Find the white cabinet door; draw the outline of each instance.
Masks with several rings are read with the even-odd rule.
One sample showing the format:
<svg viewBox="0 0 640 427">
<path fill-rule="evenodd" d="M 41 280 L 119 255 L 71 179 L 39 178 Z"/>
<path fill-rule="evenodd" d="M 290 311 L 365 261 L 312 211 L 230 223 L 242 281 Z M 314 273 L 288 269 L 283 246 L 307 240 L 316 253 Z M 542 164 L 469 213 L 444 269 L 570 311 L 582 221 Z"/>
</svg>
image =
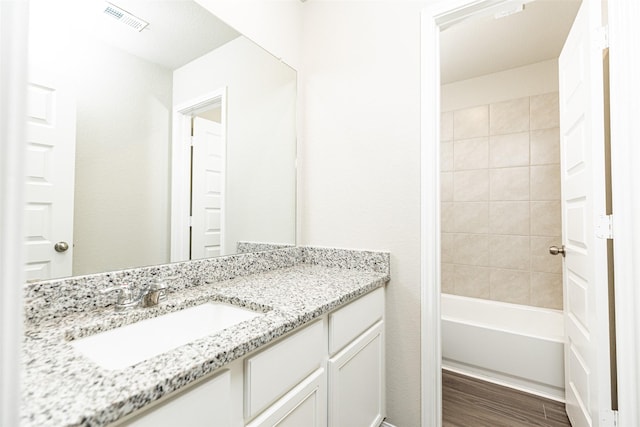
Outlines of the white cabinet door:
<svg viewBox="0 0 640 427">
<path fill-rule="evenodd" d="M 609 343 L 608 281 L 606 240 L 596 236 L 598 217 L 605 214 L 604 147 L 602 47 L 598 45 L 596 36 L 601 25 L 601 4 L 595 1 L 583 1 L 559 59 L 561 149 L 563 240 L 566 252 L 563 275 L 564 285 L 566 411 L 574 427 L 612 426 Z"/>
<path fill-rule="evenodd" d="M 264 412 L 252 422 L 246 425 L 248 427 L 326 427 L 326 378 L 324 369 L 319 369 Z"/>
<path fill-rule="evenodd" d="M 383 419 L 385 411 L 384 404 L 384 355 L 383 322 L 379 322 L 355 340 L 348 346 L 329 360 L 328 368 L 329 378 L 329 427 L 362 427 L 379 426 Z"/>
</svg>

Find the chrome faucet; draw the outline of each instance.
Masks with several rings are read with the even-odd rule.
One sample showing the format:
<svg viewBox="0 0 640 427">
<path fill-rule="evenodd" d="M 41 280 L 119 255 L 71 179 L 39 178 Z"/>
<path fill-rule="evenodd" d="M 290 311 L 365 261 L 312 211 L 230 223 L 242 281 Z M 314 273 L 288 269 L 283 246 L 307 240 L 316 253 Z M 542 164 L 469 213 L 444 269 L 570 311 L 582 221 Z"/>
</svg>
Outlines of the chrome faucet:
<svg viewBox="0 0 640 427">
<path fill-rule="evenodd" d="M 140 307 L 144 308 L 157 306 L 162 300 L 166 299 L 166 292 L 168 288 L 167 282 L 176 278 L 176 275 L 162 278 L 156 277 L 142 287 L 136 296 L 129 285 L 115 286 L 104 289 L 100 292 L 104 293 L 113 292 L 119 292 L 115 306 L 115 312 L 125 311 Z"/>
</svg>

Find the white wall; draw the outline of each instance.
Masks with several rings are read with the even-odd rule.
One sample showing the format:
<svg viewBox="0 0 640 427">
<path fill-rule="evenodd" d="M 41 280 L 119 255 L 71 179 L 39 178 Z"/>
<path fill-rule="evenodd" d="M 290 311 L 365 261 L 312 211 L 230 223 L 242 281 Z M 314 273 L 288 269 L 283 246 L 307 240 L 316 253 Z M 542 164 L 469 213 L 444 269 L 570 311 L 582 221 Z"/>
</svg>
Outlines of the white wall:
<svg viewBox="0 0 640 427">
<path fill-rule="evenodd" d="M 83 73 L 78 79 L 78 97 L 74 225 L 74 275 L 137 266 L 165 263 L 169 261 L 169 185 L 171 102 L 172 75 L 169 70 L 107 46 L 85 53 Z"/>
<path fill-rule="evenodd" d="M 441 90 L 441 111 L 446 112 L 486 104 L 500 102 L 530 96 L 558 91 L 558 68 L 557 59 L 553 59 L 496 73 L 442 85 Z"/>
<path fill-rule="evenodd" d="M 387 421 L 399 427 L 420 426 L 420 420 L 420 67 L 420 13 L 425 3 L 405 1 L 384 2 L 364 1 L 311 1 L 304 3 L 303 48 L 304 130 L 302 152 L 302 235 L 301 244 L 385 250 L 391 251 L 391 281 L 387 288 L 386 334 L 387 374 Z"/>
<path fill-rule="evenodd" d="M 201 5 L 209 10 L 219 18 L 251 40 L 255 42 L 294 68 L 300 70 L 300 51 L 301 41 L 300 34 L 302 23 L 302 14 L 303 3 L 299 0 L 195 0 Z"/>
<path fill-rule="evenodd" d="M 21 353 L 23 309 L 22 302 L 23 298 L 22 285 L 25 278 L 24 269 L 24 238 L 22 217 L 24 212 L 22 185 L 25 171 L 24 164 L 26 153 L 24 142 L 26 83 L 24 72 L 26 68 L 26 42 L 28 5 L 24 0 L 13 2 L 0 2 L 0 237 L 0 319 L 0 426 L 14 426 L 19 424 L 19 412 L 21 395 L 19 387 Z"/>
<path fill-rule="evenodd" d="M 45 2 L 34 2 L 30 9 L 30 64 L 67 76 L 75 82 L 77 105 L 77 134 L 75 168 L 74 251 L 73 274 L 77 275 L 143 265 L 165 263 L 169 261 L 169 154 L 172 75 L 170 71 L 107 45 L 84 34 L 77 34 L 67 28 L 60 28 L 59 22 L 48 19 L 51 12 Z"/>
<path fill-rule="evenodd" d="M 239 240 L 278 243 L 295 243 L 295 154 L 296 136 L 295 132 L 296 74 L 294 70 L 277 60 L 267 52 L 245 37 L 240 37 L 174 71 L 174 105 L 180 105 L 225 86 L 227 87 L 227 120 L 225 222 L 225 252 L 235 253 L 236 244 Z"/>
</svg>

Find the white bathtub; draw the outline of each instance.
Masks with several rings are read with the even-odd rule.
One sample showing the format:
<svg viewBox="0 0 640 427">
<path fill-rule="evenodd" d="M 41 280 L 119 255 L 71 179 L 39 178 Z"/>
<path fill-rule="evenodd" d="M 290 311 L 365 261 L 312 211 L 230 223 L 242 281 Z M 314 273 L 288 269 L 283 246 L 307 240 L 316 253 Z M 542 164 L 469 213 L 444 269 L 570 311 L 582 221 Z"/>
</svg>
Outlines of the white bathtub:
<svg viewBox="0 0 640 427">
<path fill-rule="evenodd" d="M 557 400 L 564 401 L 564 378 L 563 347 L 564 335 L 563 316 L 561 311 L 457 296 L 442 293 L 441 304 L 442 334 L 442 360 L 443 368 Z"/>
</svg>

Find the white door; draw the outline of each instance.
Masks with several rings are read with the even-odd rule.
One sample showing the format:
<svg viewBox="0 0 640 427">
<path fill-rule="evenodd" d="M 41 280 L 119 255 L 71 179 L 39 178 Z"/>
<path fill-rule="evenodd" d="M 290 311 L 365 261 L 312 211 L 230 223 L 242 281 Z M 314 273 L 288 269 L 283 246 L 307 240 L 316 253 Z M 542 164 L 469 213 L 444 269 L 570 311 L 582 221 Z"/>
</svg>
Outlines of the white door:
<svg viewBox="0 0 640 427">
<path fill-rule="evenodd" d="M 566 408 L 573 427 L 598 426 L 613 426 L 613 413 L 611 409 L 607 261 L 606 240 L 596 236 L 596 229 L 605 210 L 605 198 L 602 46 L 597 39 L 601 25 L 600 1 L 584 0 L 582 4 L 559 59 L 562 195 L 563 241 L 566 253 L 564 265 L 565 367 Z"/>
<path fill-rule="evenodd" d="M 76 123 L 76 110 L 74 93 L 69 81 L 42 71 L 31 70 L 29 77 L 27 107 L 26 203 L 25 210 L 26 252 L 26 280 L 39 280 L 70 276 L 72 272 L 73 238 L 74 178 Z"/>
<path fill-rule="evenodd" d="M 193 122 L 192 157 L 191 224 L 191 259 L 207 258 L 223 254 L 224 250 L 223 230 L 224 218 L 225 159 L 225 147 L 220 124 L 200 117 L 194 117 Z"/>
</svg>

